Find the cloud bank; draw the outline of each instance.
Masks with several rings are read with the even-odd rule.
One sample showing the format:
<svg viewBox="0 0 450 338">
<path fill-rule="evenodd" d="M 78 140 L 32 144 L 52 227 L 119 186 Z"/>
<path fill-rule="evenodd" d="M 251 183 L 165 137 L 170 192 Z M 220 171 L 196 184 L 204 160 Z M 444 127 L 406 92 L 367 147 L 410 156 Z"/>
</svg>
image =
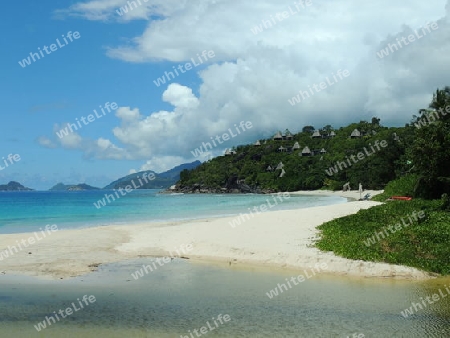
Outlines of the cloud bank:
<svg viewBox="0 0 450 338">
<path fill-rule="evenodd" d="M 122 24 L 135 20 L 149 21 L 142 35 L 131 37 L 125 45 L 109 46 L 106 56 L 131 63 L 155 63 L 168 60 L 176 65 L 188 61 L 205 50 L 213 50 L 216 56 L 204 69 L 196 72 L 201 83 L 197 89 L 174 82 L 167 86 L 160 100 L 174 106 L 171 111 L 142 112 L 138 107 L 121 107 L 116 111 L 117 125 L 112 131 L 114 139 L 85 140 L 78 133 L 63 141 L 42 138 L 38 141 L 44 146 L 83 150 L 85 156 L 103 159 L 145 159 L 145 168 L 155 165 L 167 169 L 184 161 L 193 160 L 190 151 L 241 121 L 251 121 L 254 128 L 214 152 L 214 156 L 237 143 L 248 143 L 289 127 L 294 132 L 311 123 L 317 128 L 330 124 L 336 126 L 377 116 L 384 125 L 402 125 L 410 120 L 411 116 L 430 102 L 432 91 L 449 83 L 448 56 L 450 52 L 450 30 L 448 20 L 450 1 L 436 0 L 432 6 L 427 2 L 412 0 L 406 5 L 403 1 L 381 0 L 376 3 L 364 3 L 354 0 L 330 1 L 311 1 L 311 5 L 301 8 L 292 1 L 272 1 L 246 2 L 215 0 L 192 2 L 176 0 L 140 0 L 141 4 L 121 17 L 116 10 L 127 3 L 121 0 L 95 0 L 76 4 L 56 12 L 59 17 L 74 16 L 95 21 Z M 351 76 L 294 106 L 288 104 L 288 99 L 337 72 L 348 68 Z M 377 56 L 377 52 L 432 21 L 438 23 L 439 29 L 382 59 Z M 291 13 L 286 19 L 278 20 L 283 11 Z M 265 28 L 259 34 L 252 32 L 257 26 Z"/>
</svg>

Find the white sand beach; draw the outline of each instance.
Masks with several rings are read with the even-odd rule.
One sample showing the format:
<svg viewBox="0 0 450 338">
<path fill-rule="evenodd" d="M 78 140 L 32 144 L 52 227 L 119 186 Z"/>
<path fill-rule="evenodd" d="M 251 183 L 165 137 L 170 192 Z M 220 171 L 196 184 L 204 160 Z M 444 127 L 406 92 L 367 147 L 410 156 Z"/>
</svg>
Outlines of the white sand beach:
<svg viewBox="0 0 450 338">
<path fill-rule="evenodd" d="M 109 226 L 72 230 L 64 230 L 58 231 L 0 261 L 0 274 L 23 274 L 53 279 L 65 278 L 82 275 L 94 271 L 99 264 L 115 262 L 145 256 L 168 256 L 178 250 L 181 256 L 196 260 L 211 260 L 236 264 L 247 264 L 296 269 L 312 268 L 318 263 L 326 263 L 328 267 L 326 273 L 352 276 L 409 279 L 425 279 L 430 278 L 429 274 L 409 267 L 344 259 L 327 252 L 322 252 L 312 246 L 318 234 L 316 227 L 323 223 L 380 204 L 372 201 L 355 201 L 342 204 L 294 210 L 277 211 L 260 213 L 233 228 L 230 224 L 234 217 L 176 222 L 137 224 L 122 226 Z M 32 234 L 9 234 L 0 236 L 0 251 L 28 239 Z M 306 194 L 337 195 L 358 199 L 359 192 L 345 192 L 335 193 L 323 191 L 315 191 Z M 182 251 L 187 245 L 192 245 L 192 251 Z"/>
<path fill-rule="evenodd" d="M 345 192 L 340 190 L 338 191 L 320 190 L 316 190 L 314 191 L 304 191 L 290 192 L 291 195 L 299 194 L 303 195 L 322 196 L 338 196 L 346 198 L 353 200 L 359 200 L 361 195 L 363 198 L 366 194 L 370 194 L 371 198 L 383 192 L 383 190 L 365 190 L 360 194 L 357 190 L 345 191 Z"/>
</svg>

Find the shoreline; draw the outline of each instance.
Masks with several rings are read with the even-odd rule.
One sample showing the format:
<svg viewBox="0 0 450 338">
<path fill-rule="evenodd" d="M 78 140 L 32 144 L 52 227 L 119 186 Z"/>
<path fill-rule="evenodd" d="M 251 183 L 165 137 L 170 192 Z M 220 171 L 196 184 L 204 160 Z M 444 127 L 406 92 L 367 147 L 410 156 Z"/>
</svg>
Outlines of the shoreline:
<svg viewBox="0 0 450 338">
<path fill-rule="evenodd" d="M 58 231 L 40 242 L 0 260 L 0 275 L 25 275 L 48 279 L 63 279 L 84 275 L 96 270 L 99 265 L 143 257 L 168 257 L 174 252 L 193 261 L 213 261 L 230 265 L 247 265 L 299 270 L 311 268 L 316 264 L 325 263 L 328 267 L 327 274 L 372 278 L 388 278 L 422 280 L 432 278 L 430 274 L 411 267 L 346 259 L 329 252 L 322 252 L 312 246 L 318 234 L 316 227 L 327 221 L 355 213 L 361 209 L 366 209 L 382 203 L 370 201 L 354 201 L 342 204 L 296 209 L 263 212 L 243 220 L 240 224 L 231 223 L 237 216 L 169 222 L 151 222 L 127 225 L 115 225 L 69 230 Z M 27 237 L 28 233 L 0 235 L 0 251 Z M 340 196 L 354 199 L 358 192 L 304 191 L 291 194 Z M 192 244 L 192 250 L 188 252 L 182 250 Z M 371 193 L 373 197 L 376 192 L 366 191 Z"/>
<path fill-rule="evenodd" d="M 345 192 L 340 190 L 336 191 L 326 190 L 315 190 L 313 191 L 302 191 L 290 192 L 291 195 L 300 195 L 323 196 L 336 196 L 345 198 L 349 199 L 353 201 L 358 201 L 360 197 L 360 193 L 356 190 L 347 191 Z M 371 195 L 371 198 L 375 196 L 384 192 L 384 190 L 364 190 L 361 194 L 362 197 L 368 193 Z"/>
</svg>

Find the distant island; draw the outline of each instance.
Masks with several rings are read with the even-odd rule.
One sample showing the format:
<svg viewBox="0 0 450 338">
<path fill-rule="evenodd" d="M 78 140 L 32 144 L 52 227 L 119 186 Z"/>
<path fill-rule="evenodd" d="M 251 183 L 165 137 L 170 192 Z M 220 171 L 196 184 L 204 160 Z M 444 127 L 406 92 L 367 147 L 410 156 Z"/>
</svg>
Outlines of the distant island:
<svg viewBox="0 0 450 338">
<path fill-rule="evenodd" d="M 180 178 L 180 173 L 185 170 L 192 170 L 202 164 L 198 160 L 191 163 L 182 164 L 162 173 L 156 173 L 151 170 L 143 171 L 125 176 L 107 185 L 103 189 L 107 190 L 114 189 L 125 189 L 125 187 L 130 186 L 134 189 L 165 189 L 175 184 Z M 142 178 L 147 176 L 147 182 Z"/>
<path fill-rule="evenodd" d="M 103 190 L 124 189 L 128 186 L 130 186 L 134 189 L 166 189 L 175 184 L 180 178 L 180 173 L 185 170 L 192 170 L 202 164 L 198 160 L 191 163 L 186 163 L 182 164 L 162 173 L 157 173 L 151 170 L 143 171 L 127 175 L 114 181 L 102 188 L 95 187 L 84 183 L 82 184 L 71 184 L 67 185 L 60 182 L 48 190 L 51 191 L 76 191 L 99 190 Z M 146 176 L 146 180 L 142 179 Z"/>
<path fill-rule="evenodd" d="M 76 191 L 95 190 L 100 190 L 100 188 L 95 187 L 85 184 L 70 185 L 66 185 L 62 183 L 58 183 L 50 189 L 48 190 L 51 191 Z"/>
<path fill-rule="evenodd" d="M 202 164 L 197 159 L 196 161 L 179 165 L 171 169 L 161 173 L 157 173 L 151 170 L 143 171 L 131 174 L 120 178 L 114 181 L 102 188 L 92 186 L 85 183 L 77 184 L 70 184 L 58 183 L 49 189 L 49 191 L 79 191 L 102 190 L 125 189 L 127 186 L 133 189 L 166 189 L 176 184 L 180 179 L 180 175 L 182 171 L 193 170 Z M 34 189 L 27 188 L 15 181 L 12 181 L 5 185 L 0 185 L 0 191 L 33 191 Z M 145 175 L 146 180 L 142 179 Z"/>
<path fill-rule="evenodd" d="M 33 189 L 28 188 L 24 186 L 19 183 L 14 181 L 10 181 L 8 184 L 4 185 L 0 185 L 0 191 L 33 191 Z"/>
</svg>

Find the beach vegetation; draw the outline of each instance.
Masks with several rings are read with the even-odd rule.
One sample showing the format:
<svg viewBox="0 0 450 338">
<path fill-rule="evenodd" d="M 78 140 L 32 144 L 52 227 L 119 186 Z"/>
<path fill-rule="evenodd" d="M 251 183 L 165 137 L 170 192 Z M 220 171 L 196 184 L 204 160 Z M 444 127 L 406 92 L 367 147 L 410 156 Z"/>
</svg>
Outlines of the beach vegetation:
<svg viewBox="0 0 450 338">
<path fill-rule="evenodd" d="M 340 256 L 351 259 L 404 265 L 418 268 L 430 272 L 446 275 L 450 274 L 449 246 L 450 240 L 450 212 L 443 210 L 444 200 L 431 200 L 415 199 L 411 201 L 393 201 L 361 211 L 356 214 L 351 215 L 328 222 L 318 227 L 321 232 L 321 237 L 316 244 L 317 248 L 324 251 L 331 251 Z M 410 221 L 408 216 L 422 211 L 425 217 Z M 386 231 L 387 227 L 401 224 L 397 231 Z M 389 235 L 375 237 L 376 233 L 384 233 Z"/>
<path fill-rule="evenodd" d="M 383 202 L 393 196 L 397 196 L 414 197 L 415 195 L 415 189 L 420 176 L 417 174 L 408 174 L 388 183 L 382 193 L 373 197 L 372 200 Z"/>
</svg>

